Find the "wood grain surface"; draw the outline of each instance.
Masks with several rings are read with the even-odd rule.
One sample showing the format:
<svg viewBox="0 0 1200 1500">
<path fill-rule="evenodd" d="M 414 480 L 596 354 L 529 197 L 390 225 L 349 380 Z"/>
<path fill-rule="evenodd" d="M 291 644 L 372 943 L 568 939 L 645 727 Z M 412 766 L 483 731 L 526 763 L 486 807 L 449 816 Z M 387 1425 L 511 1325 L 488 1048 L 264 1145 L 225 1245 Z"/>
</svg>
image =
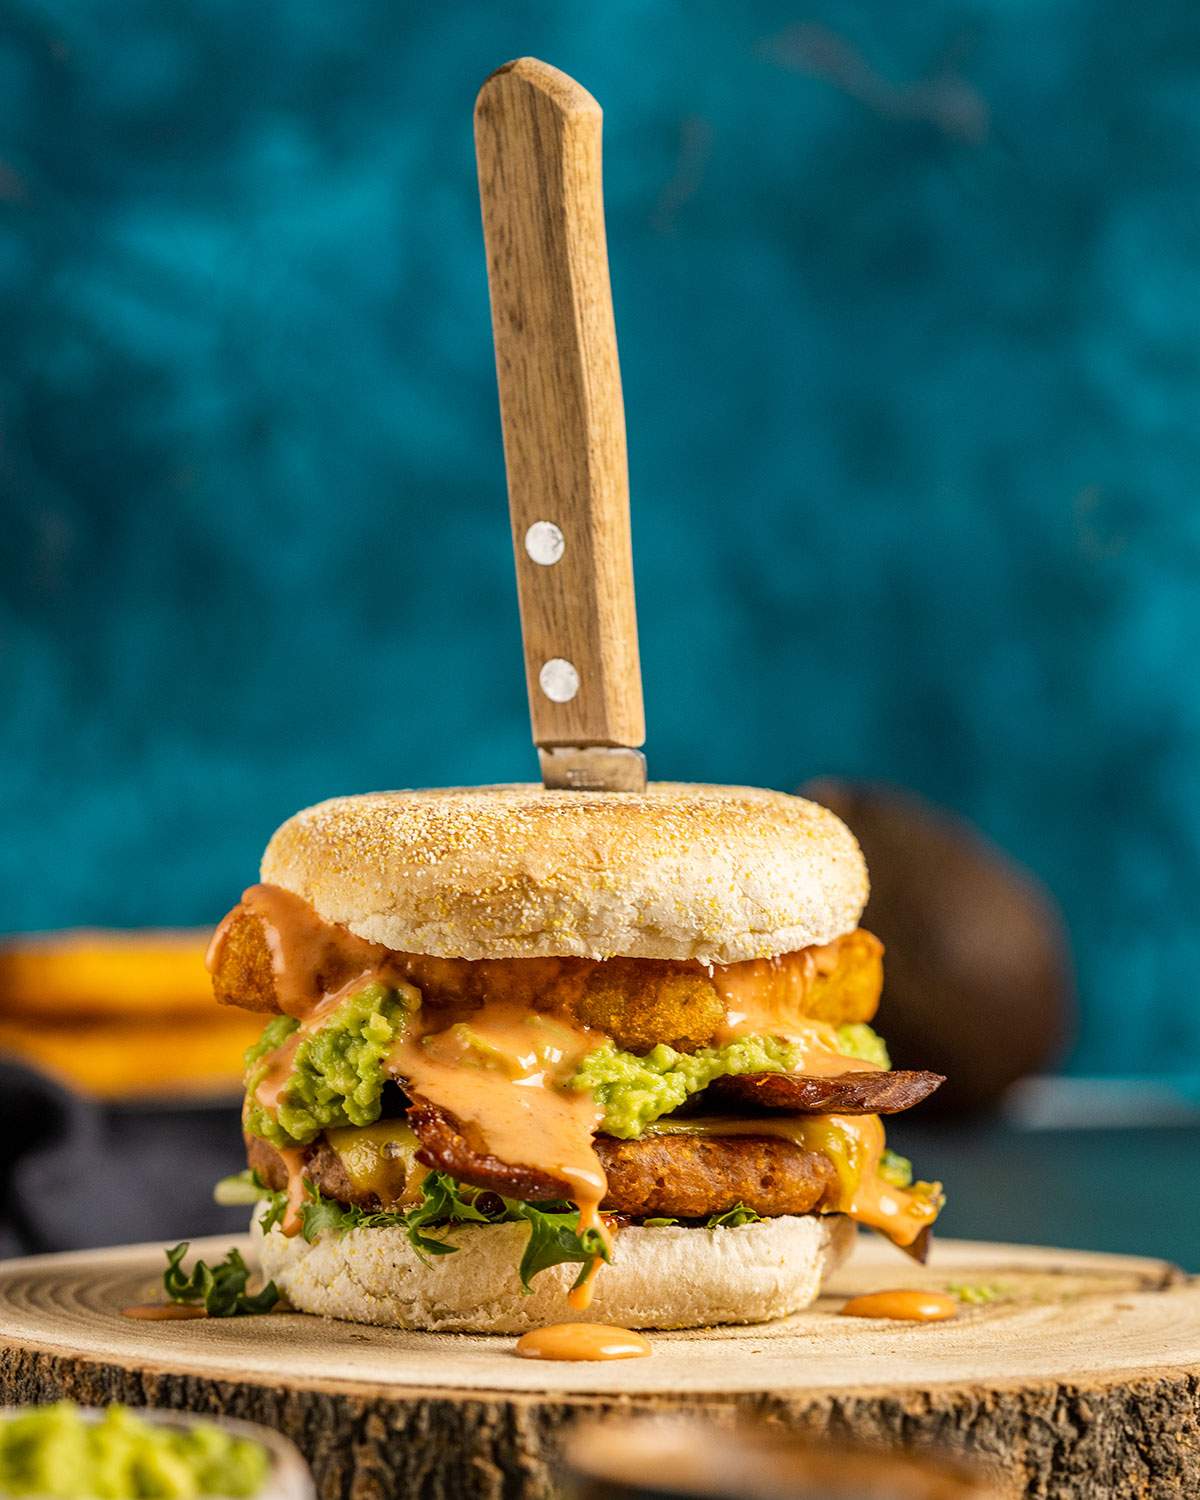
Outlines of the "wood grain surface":
<svg viewBox="0 0 1200 1500">
<path fill-rule="evenodd" d="M 291 1315 L 178 1323 L 138 1323 L 120 1317 L 120 1307 L 156 1295 L 163 1250 L 150 1246 L 12 1261 L 0 1267 L 0 1404 L 66 1396 L 91 1402 L 113 1399 L 214 1411 L 265 1422 L 292 1437 L 312 1460 L 324 1500 L 350 1495 L 551 1496 L 561 1435 L 580 1416 L 686 1411 L 720 1423 L 756 1412 L 799 1432 L 947 1450 L 985 1461 L 1013 1495 L 1193 1497 L 1200 1493 L 1200 1286 L 1161 1261 L 944 1241 L 926 1268 L 908 1265 L 881 1241 L 863 1236 L 859 1251 L 815 1309 L 771 1325 L 654 1335 L 651 1359 L 606 1365 L 548 1365 L 516 1359 L 511 1338 L 402 1333 Z M 891 1286 L 962 1286 L 987 1286 L 994 1299 L 936 1325 L 885 1324 L 835 1315 L 844 1295 Z M 195 1253 L 219 1258 L 229 1241 L 198 1242 Z"/>
<path fill-rule="evenodd" d="M 506 65 L 485 81 L 475 108 L 475 134 L 509 496 L 534 740 L 540 746 L 596 744 L 639 747 L 645 737 L 632 567 L 625 424 L 606 246 L 601 173 L 601 109 L 586 90 L 555 68 L 527 57 Z M 567 660 L 578 670 L 579 690 L 569 701 L 553 702 L 539 684 L 540 669 L 551 659 Z M 537 522 L 551 522 L 563 535 L 562 557 L 551 565 L 538 564 L 525 549 L 526 531 Z"/>
</svg>

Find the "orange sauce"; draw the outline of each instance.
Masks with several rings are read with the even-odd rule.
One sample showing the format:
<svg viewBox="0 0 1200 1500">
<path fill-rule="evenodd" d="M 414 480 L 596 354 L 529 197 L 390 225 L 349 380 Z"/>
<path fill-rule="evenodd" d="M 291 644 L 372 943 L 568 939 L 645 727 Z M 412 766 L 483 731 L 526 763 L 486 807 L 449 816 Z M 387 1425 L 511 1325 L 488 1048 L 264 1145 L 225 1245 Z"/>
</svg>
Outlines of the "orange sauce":
<svg viewBox="0 0 1200 1500">
<path fill-rule="evenodd" d="M 560 1085 L 575 1072 L 581 1057 L 603 1040 L 598 1036 L 500 1001 L 472 1013 L 469 1020 L 438 1031 L 426 1030 L 432 1016 L 427 1012 L 400 1037 L 388 1060 L 389 1071 L 407 1080 L 412 1092 L 443 1108 L 485 1138 L 488 1150 L 509 1164 L 537 1167 L 566 1181 L 578 1203 L 599 1205 L 607 1185 L 591 1140 L 604 1113 L 587 1092 L 565 1090 Z"/>
<path fill-rule="evenodd" d="M 279 1154 L 288 1172 L 285 1212 L 280 1222 L 281 1233 L 290 1238 L 301 1232 L 302 1224 L 301 1210 L 305 1200 L 305 1181 L 303 1170 L 306 1152 L 304 1147 L 279 1148 Z"/>
<path fill-rule="evenodd" d="M 811 948 L 769 959 L 752 960 L 725 966 L 712 966 L 708 972 L 727 1009 L 725 1041 L 753 1031 L 780 1034 L 780 1028 L 804 1014 L 803 1003 L 816 975 L 815 950 Z"/>
<path fill-rule="evenodd" d="M 277 1110 L 283 1089 L 292 1071 L 296 1051 L 303 1034 L 303 1028 L 298 1028 L 267 1059 L 267 1068 L 255 1091 L 254 1097 L 258 1104 L 272 1112 Z"/>
<path fill-rule="evenodd" d="M 389 1070 L 406 1080 L 411 1092 L 443 1108 L 484 1141 L 487 1151 L 510 1165 L 535 1167 L 562 1180 L 580 1210 L 580 1231 L 595 1228 L 611 1244 L 611 1231 L 597 1212 L 607 1190 L 606 1178 L 592 1140 L 604 1112 L 587 1092 L 566 1091 L 561 1084 L 575 1072 L 581 1058 L 602 1041 L 601 1035 L 528 1010 L 513 1002 L 498 1000 L 470 1013 L 469 1018 L 437 1031 L 424 1029 L 438 1021 L 434 1012 L 423 1011 L 396 1044 L 389 1058 Z M 575 1307 L 585 1308 L 591 1300 L 591 1277 L 572 1294 Z"/>
<path fill-rule="evenodd" d="M 639 1333 L 608 1325 L 585 1323 L 568 1323 L 549 1325 L 526 1333 L 516 1342 L 515 1353 L 524 1358 L 560 1361 L 597 1361 L 644 1357 L 651 1354 L 652 1348 L 648 1340 Z"/>
<path fill-rule="evenodd" d="M 877 1115 L 815 1117 L 837 1125 L 842 1140 L 850 1143 L 849 1160 L 831 1151 L 843 1187 L 837 1209 L 857 1221 L 878 1230 L 899 1246 L 911 1245 L 924 1229 L 936 1220 L 938 1208 L 930 1199 L 889 1183 L 878 1172 L 886 1144 L 884 1128 Z"/>
<path fill-rule="evenodd" d="M 130 1305 L 121 1309 L 122 1316 L 136 1320 L 159 1321 L 185 1320 L 206 1317 L 207 1313 L 203 1307 L 191 1304 L 173 1303 L 146 1303 Z"/>
<path fill-rule="evenodd" d="M 959 1308 L 957 1299 L 948 1294 L 932 1290 L 894 1289 L 857 1296 L 848 1300 L 840 1310 L 841 1314 L 856 1317 L 926 1322 L 950 1319 L 957 1315 Z"/>
<path fill-rule="evenodd" d="M 276 885 L 257 884 L 244 891 L 241 906 L 229 913 L 214 932 L 205 961 L 211 974 L 218 970 L 235 918 L 247 911 L 258 918 L 271 958 L 276 1001 L 281 1011 L 303 1021 L 328 997 L 378 978 L 404 978 L 393 951 L 355 936 L 348 928 L 325 921 L 304 899 Z"/>
<path fill-rule="evenodd" d="M 586 1311 L 592 1304 L 596 1280 L 604 1263 L 603 1259 L 595 1258 L 587 1267 L 582 1277 L 567 1292 L 567 1304 L 576 1312 Z M 614 1232 L 607 1220 L 599 1214 L 594 1203 L 580 1209 L 580 1230 L 582 1234 L 592 1227 L 598 1230 L 611 1256 Z"/>
<path fill-rule="evenodd" d="M 826 945 L 813 946 L 767 959 L 751 960 L 724 966 L 706 966 L 705 970 L 725 1005 L 727 1018 L 716 1039 L 724 1043 L 743 1035 L 762 1034 L 790 1037 L 799 1022 L 807 1022 L 829 1013 L 822 1001 L 833 988 L 853 993 L 854 1004 L 842 1013 L 866 1021 L 874 1015 L 882 985 L 882 944 L 871 934 L 860 928 Z M 845 1071 L 844 1055 L 838 1071 Z"/>
</svg>

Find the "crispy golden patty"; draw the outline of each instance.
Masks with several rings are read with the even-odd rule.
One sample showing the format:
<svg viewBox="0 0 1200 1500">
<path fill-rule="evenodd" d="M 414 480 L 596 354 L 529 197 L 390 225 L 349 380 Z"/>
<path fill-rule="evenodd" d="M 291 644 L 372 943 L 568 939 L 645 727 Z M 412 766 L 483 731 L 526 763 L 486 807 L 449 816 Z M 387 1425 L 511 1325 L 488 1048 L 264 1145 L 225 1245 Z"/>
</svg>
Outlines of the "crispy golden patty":
<svg viewBox="0 0 1200 1500">
<path fill-rule="evenodd" d="M 596 1147 L 609 1181 L 604 1207 L 635 1217 L 660 1215 L 684 1218 L 706 1217 L 741 1204 L 765 1217 L 808 1213 L 818 1206 L 835 1185 L 835 1170 L 828 1158 L 780 1138 L 745 1136 L 731 1139 L 648 1135 L 634 1142 L 597 1137 Z"/>
<path fill-rule="evenodd" d="M 447 959 L 379 950 L 396 977 L 417 985 L 428 1005 L 509 1001 L 538 1011 L 555 1011 L 578 1025 L 597 1028 L 625 1050 L 644 1053 L 661 1041 L 685 1051 L 713 1043 L 726 1020 L 727 1006 L 707 970 L 699 964 L 661 960 L 617 958 L 600 961 L 572 958 L 477 960 Z M 795 965 L 800 978 L 796 988 L 799 1013 L 834 1024 L 870 1020 L 876 1011 L 882 982 L 881 944 L 861 928 L 821 948 L 786 956 L 778 962 Z M 240 907 L 229 922 L 213 975 L 214 992 L 220 1002 L 268 1014 L 279 1010 L 271 955 L 260 918 Z M 319 986 L 329 993 L 355 977 L 333 941 L 322 961 Z M 753 963 L 733 966 L 727 972 L 755 970 Z"/>
<path fill-rule="evenodd" d="M 649 1135 L 633 1142 L 597 1136 L 595 1145 L 608 1179 L 608 1193 L 602 1205 L 604 1211 L 636 1218 L 659 1216 L 698 1218 L 727 1210 L 740 1203 L 765 1217 L 807 1213 L 818 1207 L 835 1183 L 835 1170 L 826 1157 L 773 1137 L 710 1138 Z M 434 1110 L 423 1121 L 410 1116 L 422 1142 L 421 1158 L 459 1180 L 510 1196 L 542 1201 L 567 1196 L 566 1184 L 538 1171 L 509 1166 L 471 1148 L 449 1118 Z M 340 1157 L 321 1137 L 307 1149 L 303 1175 L 325 1196 L 375 1212 L 395 1205 L 353 1183 Z M 278 1152 L 261 1138 L 246 1136 L 248 1162 L 270 1188 L 284 1190 L 288 1172 Z M 409 1198 L 424 1168 L 415 1166 L 402 1197 Z"/>
</svg>

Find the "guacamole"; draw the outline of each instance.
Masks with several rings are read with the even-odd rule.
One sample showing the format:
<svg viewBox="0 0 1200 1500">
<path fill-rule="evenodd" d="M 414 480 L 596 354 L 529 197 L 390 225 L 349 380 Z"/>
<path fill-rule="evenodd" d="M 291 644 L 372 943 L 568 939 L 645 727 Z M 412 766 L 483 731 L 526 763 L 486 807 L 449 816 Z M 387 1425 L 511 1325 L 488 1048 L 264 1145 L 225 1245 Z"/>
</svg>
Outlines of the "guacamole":
<svg viewBox="0 0 1200 1500">
<path fill-rule="evenodd" d="M 802 1072 L 806 1050 L 803 1045 L 772 1036 L 756 1035 L 736 1039 L 724 1046 L 683 1053 L 661 1043 L 642 1057 L 619 1050 L 609 1041 L 587 1055 L 569 1084 L 574 1089 L 589 1089 L 605 1110 L 601 1130 L 620 1139 L 637 1139 L 648 1124 L 678 1109 L 688 1098 L 721 1077 L 767 1072 Z M 873 1055 L 886 1057 L 882 1042 L 869 1026 L 861 1025 L 839 1028 L 839 1038 L 846 1044 L 843 1032 L 852 1032 L 850 1043 L 860 1049 L 870 1047 Z M 846 1049 L 849 1056 L 863 1056 L 865 1052 Z"/>
<path fill-rule="evenodd" d="M 839 1050 L 848 1056 L 873 1063 L 887 1071 L 892 1067 L 885 1040 L 866 1023 L 848 1023 L 837 1026 Z"/>
<path fill-rule="evenodd" d="M 185 1500 L 200 1496 L 251 1497 L 262 1489 L 270 1468 L 270 1455 L 261 1445 L 201 1421 L 182 1429 L 152 1425 L 119 1405 L 110 1406 L 96 1421 L 87 1419 L 68 1401 L 0 1419 L 0 1495 L 51 1497 L 55 1500 Z"/>
<path fill-rule="evenodd" d="M 420 1003 L 419 992 L 409 985 L 397 990 L 375 982 L 350 996 L 314 1031 L 305 1035 L 296 1048 L 289 1078 L 273 1111 L 258 1102 L 255 1091 L 269 1071 L 271 1054 L 287 1042 L 299 1025 L 292 1017 L 276 1017 L 246 1054 L 246 1128 L 279 1148 L 308 1143 L 327 1128 L 370 1125 L 379 1118 L 388 1056 L 409 1015 Z M 724 1075 L 802 1071 L 806 1048 L 801 1044 L 766 1035 L 755 1035 L 687 1054 L 662 1043 L 643 1056 L 624 1051 L 608 1041 L 587 1054 L 565 1087 L 591 1091 L 605 1112 L 600 1129 L 613 1136 L 633 1140 L 652 1122 L 678 1109 L 688 1098 Z M 838 1026 L 838 1045 L 845 1055 L 890 1067 L 884 1041 L 865 1023 Z M 477 1066 L 496 1066 L 485 1044 L 462 1023 L 449 1029 L 464 1057 Z M 531 1017 L 552 1041 L 553 1024 L 549 1017 Z"/>
<path fill-rule="evenodd" d="M 292 1060 L 292 1070 L 275 1110 L 266 1109 L 256 1098 L 256 1090 L 269 1071 L 270 1055 L 296 1031 L 299 1023 L 293 1018 L 281 1015 L 267 1025 L 261 1038 L 246 1052 L 246 1128 L 279 1148 L 306 1143 L 329 1127 L 370 1124 L 379 1118 L 381 1092 L 387 1080 L 385 1062 L 411 1011 L 419 1005 L 419 992 L 409 985 L 399 989 L 372 982 L 348 997 L 321 1025 L 300 1040 Z"/>
</svg>

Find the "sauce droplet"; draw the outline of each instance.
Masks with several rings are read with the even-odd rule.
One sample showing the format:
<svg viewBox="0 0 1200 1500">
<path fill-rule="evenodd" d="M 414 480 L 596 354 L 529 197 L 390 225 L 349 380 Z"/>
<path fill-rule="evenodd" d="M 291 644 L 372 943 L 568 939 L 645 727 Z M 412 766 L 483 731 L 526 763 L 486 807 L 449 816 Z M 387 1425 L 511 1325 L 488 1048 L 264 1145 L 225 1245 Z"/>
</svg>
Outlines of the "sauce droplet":
<svg viewBox="0 0 1200 1500">
<path fill-rule="evenodd" d="M 524 1358 L 564 1361 L 592 1361 L 636 1358 L 651 1355 L 652 1348 L 648 1340 L 637 1332 L 606 1325 L 581 1322 L 549 1325 L 526 1333 L 516 1342 L 515 1353 Z"/>
<path fill-rule="evenodd" d="M 581 1280 L 567 1292 L 567 1303 L 575 1312 L 582 1312 L 589 1309 L 593 1300 L 596 1278 L 604 1262 L 598 1256 L 587 1268 Z"/>
<path fill-rule="evenodd" d="M 840 1310 L 843 1315 L 913 1321 L 939 1321 L 955 1317 L 960 1309 L 957 1299 L 949 1294 L 931 1290 L 900 1289 L 883 1291 L 857 1296 L 848 1300 Z"/>
<path fill-rule="evenodd" d="M 183 1320 L 207 1317 L 204 1307 L 198 1305 L 175 1303 L 146 1303 L 127 1306 L 121 1310 L 122 1316 L 138 1320 L 157 1321 Z"/>
</svg>

